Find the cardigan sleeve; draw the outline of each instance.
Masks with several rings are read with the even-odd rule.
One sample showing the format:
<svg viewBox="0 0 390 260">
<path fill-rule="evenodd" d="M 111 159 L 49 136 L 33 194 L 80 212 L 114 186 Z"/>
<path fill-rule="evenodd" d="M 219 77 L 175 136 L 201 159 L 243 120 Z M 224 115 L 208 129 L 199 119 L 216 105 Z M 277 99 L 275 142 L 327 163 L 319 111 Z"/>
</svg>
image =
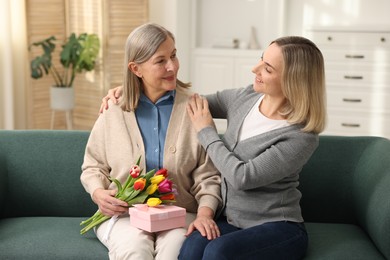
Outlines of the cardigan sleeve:
<svg viewBox="0 0 390 260">
<path fill-rule="evenodd" d="M 198 202 L 198 208 L 206 206 L 210 208 L 216 212 L 222 202 L 220 191 L 221 180 L 220 175 L 208 155 L 207 156 L 204 150 L 203 150 L 201 158 L 198 163 L 198 167 L 192 171 L 192 174 L 194 183 L 191 189 L 191 193 L 193 193 L 195 198 Z"/>
<path fill-rule="evenodd" d="M 199 141 L 206 150 L 215 165 L 222 175 L 235 189 L 242 190 L 247 190 L 265 186 L 278 181 L 290 175 L 297 174 L 310 157 L 318 145 L 318 136 L 313 134 L 305 133 L 295 130 L 290 132 L 265 139 L 253 139 L 245 145 L 245 149 L 230 151 L 225 145 L 214 128 L 210 127 L 206 127 L 198 133 Z M 289 128 L 295 128 L 293 125 Z"/>
<path fill-rule="evenodd" d="M 82 165 L 82 173 L 80 177 L 81 182 L 85 189 L 91 196 L 96 189 L 100 188 L 107 189 L 110 184 L 110 182 L 108 178 L 110 173 L 110 168 L 107 161 L 105 144 L 104 123 L 104 115 L 100 115 L 91 131 L 86 147 L 84 157 L 84 161 Z"/>
</svg>

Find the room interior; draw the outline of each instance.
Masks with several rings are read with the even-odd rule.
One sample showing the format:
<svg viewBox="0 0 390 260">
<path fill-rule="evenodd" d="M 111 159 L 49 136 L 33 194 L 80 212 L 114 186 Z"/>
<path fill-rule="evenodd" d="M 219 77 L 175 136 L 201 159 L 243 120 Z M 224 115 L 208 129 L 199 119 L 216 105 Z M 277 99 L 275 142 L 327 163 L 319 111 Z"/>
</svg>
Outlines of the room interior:
<svg viewBox="0 0 390 260">
<path fill-rule="evenodd" d="M 80 171 L 91 129 L 97 117 L 101 99 L 108 89 L 121 84 L 124 41 L 132 29 L 145 22 L 159 23 L 174 33 L 181 66 L 179 77 L 182 81 L 193 82 L 193 91 L 205 94 L 228 88 L 248 86 L 254 80 L 250 70 L 270 41 L 282 35 L 301 35 L 312 39 L 321 49 L 325 59 L 328 109 L 328 126 L 319 139 L 319 146 L 300 173 L 299 188 L 302 193 L 301 207 L 309 237 L 309 246 L 304 259 L 390 259 L 390 162 L 388 158 L 390 148 L 390 110 L 389 100 L 390 70 L 390 0 L 110 0 L 0 0 L 0 259 L 108 259 L 108 250 L 92 231 L 80 236 L 80 223 L 96 212 L 96 206 L 80 182 Z M 55 112 L 54 120 L 50 99 L 53 80 L 49 75 L 35 81 L 30 75 L 30 63 L 39 51 L 29 49 L 32 43 L 54 35 L 60 46 L 71 33 L 93 33 L 98 35 L 101 43 L 95 70 L 78 75 L 74 87 L 74 109 Z M 218 130 L 224 132 L 225 122 L 216 120 Z M 53 55 L 54 64 L 59 64 L 59 47 Z M 119 149 L 125 161 L 129 157 Z"/>
<path fill-rule="evenodd" d="M 49 98 L 49 90 L 52 80 L 48 75 L 36 81 L 30 77 L 30 61 L 35 53 L 27 48 L 34 42 L 53 35 L 61 42 L 71 33 L 96 33 L 101 41 L 100 53 L 94 71 L 81 74 L 74 83 L 75 107 L 71 112 L 72 130 L 90 130 L 97 117 L 101 98 L 108 89 L 121 84 L 124 41 L 131 30 L 138 25 L 149 21 L 161 24 L 174 33 L 181 66 L 179 76 L 180 80 L 192 82 L 194 91 L 205 95 L 222 89 L 249 85 L 253 80 L 251 69 L 261 55 L 262 51 L 272 39 L 285 35 L 301 35 L 311 38 L 323 52 L 326 64 L 328 100 L 328 127 L 324 134 L 349 135 L 376 135 L 390 138 L 390 108 L 386 101 L 389 96 L 390 40 L 390 20 L 386 12 L 390 7 L 388 0 L 365 1 L 361 0 L 297 0 L 293 1 L 283 0 L 139 0 L 134 1 L 120 0 L 13 0 L 2 0 L 0 11 L 1 26 L 0 79 L 0 129 L 51 129 L 68 129 L 65 111 L 57 111 L 54 123 Z M 223 131 L 223 122 L 217 122 L 217 126 Z M 345 56 L 356 57 L 345 61 Z M 53 60 L 58 62 L 56 53 Z"/>
</svg>

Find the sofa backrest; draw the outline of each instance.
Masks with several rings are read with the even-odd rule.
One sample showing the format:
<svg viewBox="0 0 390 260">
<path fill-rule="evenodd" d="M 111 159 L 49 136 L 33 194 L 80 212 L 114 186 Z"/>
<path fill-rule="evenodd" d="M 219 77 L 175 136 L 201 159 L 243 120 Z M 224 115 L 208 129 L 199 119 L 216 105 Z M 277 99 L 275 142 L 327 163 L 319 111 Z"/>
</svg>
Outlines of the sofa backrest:
<svg viewBox="0 0 390 260">
<path fill-rule="evenodd" d="M 81 169 L 85 148 L 89 135 L 88 131 L 34 130 L 17 130 L 13 131 L 1 130 L 0 135 L 0 217 L 36 216 L 84 216 L 88 217 L 98 209 L 82 186 L 80 180 Z"/>
<path fill-rule="evenodd" d="M 349 223 L 361 226 L 379 246 L 383 254 L 390 258 L 390 250 L 388 246 L 390 242 L 390 140 L 379 137 L 362 137 L 320 136 L 319 146 L 301 172 L 299 189 L 302 193 L 301 207 L 304 219 L 308 222 L 341 223 Z"/>
<path fill-rule="evenodd" d="M 353 175 L 360 159 L 361 155 L 366 147 L 366 141 L 359 141 L 354 138 L 320 136 L 319 146 L 303 169 L 300 175 L 300 184 L 299 188 L 302 193 L 301 203 L 303 216 L 306 221 L 314 222 L 357 223 L 354 211 L 353 200 Z"/>
</svg>

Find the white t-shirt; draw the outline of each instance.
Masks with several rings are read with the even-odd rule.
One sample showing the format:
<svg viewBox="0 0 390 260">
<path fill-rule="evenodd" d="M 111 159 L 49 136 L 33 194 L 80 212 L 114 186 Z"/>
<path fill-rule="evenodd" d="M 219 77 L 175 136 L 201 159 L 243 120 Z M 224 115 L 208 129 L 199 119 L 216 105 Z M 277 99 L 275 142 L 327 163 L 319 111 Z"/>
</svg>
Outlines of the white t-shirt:
<svg viewBox="0 0 390 260">
<path fill-rule="evenodd" d="M 259 99 L 254 105 L 245 118 L 240 130 L 239 135 L 239 141 L 241 141 L 260 134 L 279 128 L 291 125 L 285 120 L 278 120 L 270 119 L 265 116 L 260 112 L 258 108 L 263 99 L 264 95 L 262 95 Z"/>
</svg>

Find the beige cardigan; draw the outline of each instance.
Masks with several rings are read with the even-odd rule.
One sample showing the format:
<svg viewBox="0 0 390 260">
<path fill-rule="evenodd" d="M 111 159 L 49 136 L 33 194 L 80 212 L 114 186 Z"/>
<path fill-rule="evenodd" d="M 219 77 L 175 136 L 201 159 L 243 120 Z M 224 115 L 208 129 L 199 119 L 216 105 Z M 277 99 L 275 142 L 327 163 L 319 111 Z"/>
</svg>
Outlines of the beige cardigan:
<svg viewBox="0 0 390 260">
<path fill-rule="evenodd" d="M 192 126 L 186 111 L 186 105 L 190 92 L 178 86 L 177 88 L 173 109 L 167 131 L 164 152 L 164 165 L 177 188 L 178 194 L 175 205 L 186 208 L 188 212 L 197 212 L 198 207 L 206 206 L 215 211 L 221 203 L 220 186 L 220 175 L 197 140 L 197 136 Z M 92 130 L 87 144 L 82 168 L 81 181 L 86 191 L 92 195 L 97 188 L 110 189 L 115 189 L 116 185 L 108 180 L 107 176 L 118 179 L 122 184 L 127 177 L 130 169 L 135 163 L 139 156 L 142 155 L 141 168 L 145 168 L 144 146 L 141 134 L 137 124 L 135 113 L 123 111 L 120 106 L 110 103 L 110 108 L 102 113 L 97 120 Z"/>
</svg>

